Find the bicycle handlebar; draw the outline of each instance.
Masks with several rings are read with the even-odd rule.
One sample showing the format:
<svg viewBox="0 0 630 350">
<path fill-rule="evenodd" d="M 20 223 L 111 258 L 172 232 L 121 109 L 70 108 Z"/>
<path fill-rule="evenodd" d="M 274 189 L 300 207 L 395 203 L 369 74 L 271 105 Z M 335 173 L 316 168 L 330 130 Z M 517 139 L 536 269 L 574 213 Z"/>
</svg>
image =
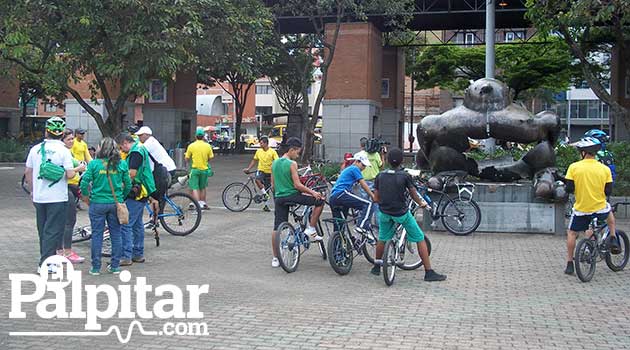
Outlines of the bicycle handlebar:
<svg viewBox="0 0 630 350">
<path fill-rule="evenodd" d="M 619 205 L 628 206 L 630 206 L 630 202 L 617 202 L 619 203 L 615 203 L 612 207 L 612 211 L 615 212 L 617 211 Z"/>
</svg>

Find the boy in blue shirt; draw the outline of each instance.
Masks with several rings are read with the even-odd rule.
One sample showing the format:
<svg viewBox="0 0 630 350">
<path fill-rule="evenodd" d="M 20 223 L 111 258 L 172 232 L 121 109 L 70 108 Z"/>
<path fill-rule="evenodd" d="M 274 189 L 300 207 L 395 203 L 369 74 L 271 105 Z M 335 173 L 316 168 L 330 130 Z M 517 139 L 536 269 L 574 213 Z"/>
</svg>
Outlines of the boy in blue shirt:
<svg viewBox="0 0 630 350">
<path fill-rule="evenodd" d="M 355 230 L 360 233 L 365 233 L 369 228 L 369 224 L 374 208 L 373 202 L 351 192 L 354 184 L 358 182 L 362 188 L 373 201 L 374 195 L 365 181 L 361 172 L 367 167 L 371 165 L 365 152 L 359 152 L 349 159 L 354 162 L 342 171 L 332 189 L 329 201 L 335 218 L 342 218 L 342 213 L 348 209 L 353 208 L 361 211 L 360 217 L 358 218 Z"/>
</svg>

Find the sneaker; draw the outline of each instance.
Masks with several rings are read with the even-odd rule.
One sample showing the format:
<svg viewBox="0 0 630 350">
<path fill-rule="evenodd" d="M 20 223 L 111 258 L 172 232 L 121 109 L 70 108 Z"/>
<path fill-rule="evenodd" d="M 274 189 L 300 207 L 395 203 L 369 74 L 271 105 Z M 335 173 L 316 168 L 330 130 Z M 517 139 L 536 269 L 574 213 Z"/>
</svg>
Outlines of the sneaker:
<svg viewBox="0 0 630 350">
<path fill-rule="evenodd" d="M 82 257 L 77 254 L 73 251 L 70 251 L 72 252 L 68 255 L 66 255 L 66 257 L 70 262 L 74 264 L 83 263 L 85 260 L 86 259 Z"/>
<path fill-rule="evenodd" d="M 186 176 L 181 176 L 177 178 L 177 182 L 182 186 L 184 186 L 185 185 L 187 180 L 188 180 L 188 175 L 184 175 Z"/>
<path fill-rule="evenodd" d="M 208 210 L 210 209 L 208 205 L 206 204 L 208 203 L 202 202 L 200 201 L 199 203 L 201 207 L 202 210 Z"/>
<path fill-rule="evenodd" d="M 91 268 L 89 271 L 89 274 L 93 276 L 99 276 L 100 274 L 100 269 Z"/>
<path fill-rule="evenodd" d="M 129 266 L 133 265 L 133 261 L 128 259 L 121 259 L 119 265 L 122 266 Z"/>
<path fill-rule="evenodd" d="M 447 276 L 438 273 L 433 270 L 429 270 L 425 272 L 424 281 L 430 282 L 435 281 L 443 281 L 447 279 Z"/>
<path fill-rule="evenodd" d="M 271 264 L 272 268 L 276 268 L 280 266 L 279 260 L 275 257 L 272 258 L 272 262 Z"/>
<path fill-rule="evenodd" d="M 361 234 L 361 235 L 365 235 L 367 233 L 366 230 L 360 227 L 356 226 L 354 229 L 355 232 Z"/>
<path fill-rule="evenodd" d="M 621 249 L 617 238 L 615 237 L 617 236 L 609 236 L 607 239 L 607 244 L 610 248 L 610 250 L 611 254 L 616 255 L 621 253 Z"/>
<path fill-rule="evenodd" d="M 568 275 L 573 275 L 574 273 L 574 263 L 572 262 L 567 262 L 567 265 L 565 270 L 564 273 Z"/>
<path fill-rule="evenodd" d="M 58 266 L 54 264 L 49 264 L 47 265 L 48 269 L 48 274 L 52 274 L 57 272 L 57 270 Z M 38 266 L 37 270 L 37 274 L 40 274 L 41 270 L 41 266 Z"/>
<path fill-rule="evenodd" d="M 107 270 L 108 272 L 113 274 L 115 275 L 120 274 L 121 270 L 120 268 L 114 268 L 110 265 L 108 265 Z"/>
<path fill-rule="evenodd" d="M 143 257 L 133 257 L 132 260 L 132 262 L 137 263 L 143 263 L 145 262 L 145 258 Z"/>
<path fill-rule="evenodd" d="M 308 226 L 304 231 L 304 234 L 308 236 L 309 236 L 311 241 L 320 241 L 324 238 L 318 235 L 316 230 L 315 227 Z"/>
<path fill-rule="evenodd" d="M 270 212 L 270 207 L 269 209 L 268 205 L 264 205 L 262 209 L 262 210 L 266 212 Z"/>
<path fill-rule="evenodd" d="M 381 267 L 377 265 L 374 265 L 371 270 L 370 272 L 372 275 L 379 276 L 381 271 Z"/>
</svg>

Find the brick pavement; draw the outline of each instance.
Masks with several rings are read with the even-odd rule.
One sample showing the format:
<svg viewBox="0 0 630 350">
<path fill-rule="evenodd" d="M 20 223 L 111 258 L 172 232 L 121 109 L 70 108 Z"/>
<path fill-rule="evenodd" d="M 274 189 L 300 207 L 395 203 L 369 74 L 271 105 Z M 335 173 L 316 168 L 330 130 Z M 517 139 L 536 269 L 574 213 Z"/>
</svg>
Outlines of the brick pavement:
<svg viewBox="0 0 630 350">
<path fill-rule="evenodd" d="M 343 277 L 336 275 L 315 250 L 303 254 L 297 273 L 289 274 L 270 267 L 269 238 L 273 216 L 258 209 L 239 214 L 216 208 L 204 213 L 201 229 L 187 237 L 176 237 L 163 233 L 161 246 L 157 249 L 148 232 L 146 238 L 147 263 L 130 267 L 133 277 L 146 276 L 152 285 L 171 283 L 183 288 L 186 284 L 210 284 L 210 294 L 201 297 L 201 310 L 209 327 L 209 336 L 144 336 L 134 333 L 129 344 L 121 345 L 115 336 L 81 338 L 43 337 L 8 337 L 8 331 L 81 331 L 84 320 L 43 320 L 34 315 L 34 307 L 25 307 L 30 316 L 24 320 L 8 319 L 10 296 L 9 273 L 27 273 L 34 269 L 37 259 L 37 239 L 34 222 L 34 210 L 17 186 L 22 169 L 1 169 L 0 178 L 0 210 L 5 222 L 0 231 L 0 349 L 82 349 L 88 347 L 103 349 L 137 348 L 156 349 L 401 349 L 427 348 L 434 349 L 630 349 L 630 271 L 612 273 L 603 263 L 599 265 L 593 281 L 585 284 L 563 274 L 564 246 L 563 235 L 477 234 L 467 237 L 457 237 L 441 233 L 430 233 L 433 245 L 432 259 L 436 270 L 448 274 L 447 282 L 430 284 L 422 281 L 422 272 L 398 272 L 395 285 L 387 288 L 381 279 L 368 274 L 370 267 L 362 257 L 358 257 L 351 273 Z M 211 205 L 220 206 L 217 193 L 228 183 L 239 177 L 238 169 L 246 165 L 246 158 L 225 158 L 218 159 L 215 166 L 216 175 L 211 181 Z M 84 283 L 117 283 L 118 279 L 110 275 L 87 276 L 88 263 L 77 267 L 84 272 Z M 148 329 L 160 329 L 163 321 L 155 319 L 142 323 Z M 103 321 L 104 326 L 119 325 L 126 331 L 129 320 Z M 88 255 L 89 243 L 79 243 L 74 247 L 84 256 Z M 81 211 L 79 220 L 85 224 L 87 212 Z M 149 298 L 149 306 L 156 301 Z"/>
</svg>

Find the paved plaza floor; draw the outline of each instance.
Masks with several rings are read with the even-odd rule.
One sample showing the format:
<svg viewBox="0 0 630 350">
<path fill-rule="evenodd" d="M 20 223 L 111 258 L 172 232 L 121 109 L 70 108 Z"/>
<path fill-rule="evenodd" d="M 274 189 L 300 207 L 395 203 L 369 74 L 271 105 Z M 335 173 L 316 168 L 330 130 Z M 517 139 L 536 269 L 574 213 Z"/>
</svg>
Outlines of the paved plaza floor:
<svg viewBox="0 0 630 350">
<path fill-rule="evenodd" d="M 352 273 L 339 277 L 314 249 L 302 255 L 298 270 L 291 274 L 271 268 L 270 237 L 274 213 L 265 213 L 256 205 L 242 213 L 233 213 L 221 208 L 220 193 L 226 183 L 245 178 L 240 171 L 249 161 L 249 156 L 222 156 L 214 162 L 215 177 L 211 178 L 208 197 L 211 210 L 204 212 L 200 228 L 189 236 L 177 237 L 162 231 L 161 247 L 156 247 L 149 231 L 145 241 L 147 262 L 129 267 L 133 279 L 144 276 L 151 285 L 173 284 L 183 289 L 188 285 L 209 284 L 209 293 L 200 297 L 200 309 L 208 326 L 208 335 L 189 336 L 141 335 L 135 327 L 128 343 L 122 344 L 114 334 L 98 336 L 10 336 L 8 332 L 29 331 L 52 332 L 84 331 L 85 319 L 43 319 L 36 316 L 34 303 L 24 305 L 25 319 L 9 319 L 11 292 L 9 273 L 33 273 L 38 257 L 38 243 L 33 206 L 18 185 L 24 167 L 0 165 L 0 308 L 0 349 L 328 349 L 630 349 L 630 268 L 616 274 L 600 263 L 592 282 L 582 284 L 576 277 L 563 275 L 565 251 L 564 234 L 544 235 L 478 233 L 465 237 L 429 232 L 433 244 L 432 261 L 436 271 L 449 275 L 444 283 L 424 283 L 422 271 L 399 271 L 394 286 L 386 287 L 382 278 L 369 275 L 370 266 L 361 255 L 356 258 Z M 83 284 L 123 284 L 119 278 L 105 273 L 100 276 L 88 276 L 88 261 L 76 267 L 83 272 Z M 117 324 L 126 335 L 131 319 L 113 318 L 102 321 L 104 329 Z M 166 320 L 141 320 L 145 329 L 161 329 Z M 75 244 L 75 250 L 89 258 L 89 242 Z M 88 224 L 87 211 L 80 211 L 79 223 Z M 152 305 L 160 298 L 150 294 L 147 305 Z M 99 298 L 99 309 L 108 307 Z M 25 293 L 33 290 L 27 285 Z"/>
</svg>

